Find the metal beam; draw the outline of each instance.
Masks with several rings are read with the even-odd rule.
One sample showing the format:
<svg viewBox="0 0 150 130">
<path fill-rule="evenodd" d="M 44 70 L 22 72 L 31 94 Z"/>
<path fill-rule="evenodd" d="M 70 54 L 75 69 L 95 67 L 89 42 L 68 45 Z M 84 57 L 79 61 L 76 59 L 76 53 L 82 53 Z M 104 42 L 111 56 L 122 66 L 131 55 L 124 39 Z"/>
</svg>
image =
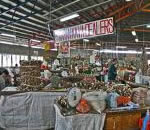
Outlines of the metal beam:
<svg viewBox="0 0 150 130">
<path fill-rule="evenodd" d="M 143 6 L 142 9 L 144 9 L 148 7 L 150 7 L 150 1 L 149 3 Z"/>
<path fill-rule="evenodd" d="M 9 12 L 10 10 L 13 10 L 21 6 L 23 6 L 25 4 L 31 1 L 31 0 L 25 0 L 24 2 L 21 2 L 20 4 L 18 4 L 16 6 L 14 6 L 8 9 L 9 9 L 4 11 L 5 11 L 0 13 L 0 16 L 3 15 L 5 13 Z M 32 0 L 33 1 L 33 0 Z"/>
<path fill-rule="evenodd" d="M 105 4 L 109 2 L 111 2 L 111 0 L 107 0 L 107 1 L 102 2 L 98 4 L 95 4 L 91 6 L 84 8 L 73 12 L 76 13 L 77 13 L 85 11 L 98 6 L 101 5 Z M 55 19 L 51 20 L 46 23 L 48 23 L 59 20 L 60 19 L 64 17 L 72 14 L 73 13 L 69 14 L 68 14 L 64 16 L 59 17 Z"/>
<path fill-rule="evenodd" d="M 143 9 L 140 11 L 150 13 L 150 9 Z"/>
<path fill-rule="evenodd" d="M 7 33 L 16 34 L 16 32 L 18 36 L 22 36 L 22 33 L 25 37 L 26 35 L 26 38 L 30 38 L 29 39 L 33 37 L 37 38 L 38 39 L 44 39 L 42 40 L 47 39 L 49 39 L 49 37 L 38 35 L 29 31 L 24 30 L 17 28 L 12 27 L 14 26 L 9 26 L 11 27 L 7 27 L 4 29 L 3 30 L 7 30 L 9 32 Z M 3 31 L 1 29 L 1 31 L 2 33 Z"/>
<path fill-rule="evenodd" d="M 21 16 L 19 19 L 12 21 L 1 27 L 0 26 L 0 30 L 1 28 L 5 28 L 7 26 L 18 22 L 31 16 L 39 12 L 44 11 L 42 10 L 38 10 L 40 11 L 28 13 L 26 16 Z"/>
<path fill-rule="evenodd" d="M 43 26 L 43 29 L 45 27 L 45 23 L 44 22 L 42 23 L 36 20 L 29 18 L 27 20 L 32 23 L 34 23 L 38 25 Z M 20 18 L 21 16 L 22 15 L 17 13 L 13 14 L 15 13 L 11 11 L 9 12 L 4 16 L 8 16 L 6 15 L 8 14 L 14 17 Z M 17 10 L 16 12 L 18 12 Z"/>
<path fill-rule="evenodd" d="M 127 31 L 131 32 L 132 31 L 141 32 L 145 32 L 150 33 L 150 29 L 142 29 L 130 28 L 123 28 L 125 29 L 121 29 L 121 31 Z"/>
<path fill-rule="evenodd" d="M 81 0 L 78 0 L 74 1 L 68 4 L 54 10 L 50 11 L 50 12 L 43 15 L 44 16 L 46 16 L 60 10 L 67 7 L 72 5 L 80 1 Z"/>
<path fill-rule="evenodd" d="M 129 13 L 127 13 L 124 15 L 120 17 L 115 20 L 116 22 L 116 23 L 121 21 L 131 16 L 137 12 L 140 11 L 145 8 L 150 6 L 150 3 L 148 3 L 144 5 L 140 8 L 138 10 L 136 9 L 131 10 Z M 118 12 L 121 14 L 123 12 Z M 133 7 L 134 9 L 134 6 L 130 6 Z M 126 8 L 125 7 L 125 9 L 126 9 Z M 122 9 L 122 11 L 123 11 L 123 10 Z"/>
<path fill-rule="evenodd" d="M 23 14 L 27 14 L 29 9 L 30 12 L 30 10 L 35 11 L 37 11 L 37 9 L 34 9 L 26 4 L 23 6 L 19 6 L 21 7 L 17 8 L 17 12 L 19 12 Z M 38 14 L 39 16 L 34 15 L 33 18 L 37 19 L 38 20 L 46 22 L 46 21 L 45 17 L 41 16 L 43 15 L 43 12 L 39 12 Z M 14 7 L 10 4 L 5 2 L 6 1 L 2 1 L 0 2 L 1 6 L 4 6 L 8 8 L 8 9 Z M 12 0 L 8 0 L 14 4 L 16 4 L 16 1 Z M 31 2 L 33 0 L 29 1 Z"/>
<path fill-rule="evenodd" d="M 136 2 L 131 2 L 129 3 L 124 6 L 123 6 L 115 11 L 114 11 L 108 15 L 108 17 L 112 16 L 118 13 L 119 13 L 125 9 L 130 7 L 134 5 L 135 3 Z"/>
<path fill-rule="evenodd" d="M 17 23 L 15 23 L 12 25 L 23 29 L 29 30 L 34 32 L 46 34 L 46 31 L 41 30 L 43 29 L 37 28 L 37 27 L 26 23 L 22 21 L 21 21 Z M 11 19 L 5 16 L 1 16 L 1 20 L 0 21 L 2 23 L 6 23 L 4 24 L 9 23 L 5 21 L 8 20 L 8 21 Z M 9 24 L 9 26 L 10 26 L 10 25 Z"/>
</svg>

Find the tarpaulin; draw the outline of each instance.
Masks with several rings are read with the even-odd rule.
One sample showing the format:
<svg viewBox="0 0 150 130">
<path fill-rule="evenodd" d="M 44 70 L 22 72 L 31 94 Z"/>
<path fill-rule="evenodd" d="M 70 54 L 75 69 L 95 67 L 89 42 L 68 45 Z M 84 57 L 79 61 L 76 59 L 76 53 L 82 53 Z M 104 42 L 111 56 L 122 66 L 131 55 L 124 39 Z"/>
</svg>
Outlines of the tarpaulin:
<svg viewBox="0 0 150 130">
<path fill-rule="evenodd" d="M 55 124 L 55 119 L 54 102 L 57 97 L 66 94 L 63 92 L 28 92 L 26 93 L 22 93 L 6 96 L 1 96 L 0 101 L 0 127 L 5 129 L 6 130 L 45 130 L 50 128 L 54 128 Z"/>
</svg>

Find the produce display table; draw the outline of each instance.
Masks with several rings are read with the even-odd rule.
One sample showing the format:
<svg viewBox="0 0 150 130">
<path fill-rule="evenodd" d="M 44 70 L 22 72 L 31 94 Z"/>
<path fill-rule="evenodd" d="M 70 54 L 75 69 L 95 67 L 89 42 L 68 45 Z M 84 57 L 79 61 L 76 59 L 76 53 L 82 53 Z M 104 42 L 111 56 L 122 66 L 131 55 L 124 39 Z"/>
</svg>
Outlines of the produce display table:
<svg viewBox="0 0 150 130">
<path fill-rule="evenodd" d="M 5 95 L 1 96 L 0 103 L 0 126 L 1 128 L 5 128 L 5 130 L 46 130 L 50 128 L 54 128 L 55 124 L 55 119 L 54 102 L 57 97 L 65 94 L 65 92 L 27 92 L 25 93 L 19 93 L 10 95 Z M 8 94 L 10 92 L 6 93 Z"/>
<path fill-rule="evenodd" d="M 105 115 L 107 115 L 105 113 L 99 114 L 80 114 L 68 116 L 63 116 L 60 111 L 60 109 L 56 106 L 58 105 L 53 105 L 55 106 L 56 116 L 55 130 L 103 130 L 104 123 L 105 119 Z"/>
<path fill-rule="evenodd" d="M 56 130 L 102 130 L 104 126 L 104 130 L 137 130 L 139 129 L 138 124 L 138 122 L 141 117 L 142 112 L 146 110 L 146 109 L 150 109 L 149 107 L 140 109 L 132 110 L 117 110 L 113 111 L 107 110 L 104 112 L 107 114 L 82 114 L 64 117 L 60 112 L 59 108 L 54 105 L 54 102 L 57 97 L 62 96 L 67 93 L 65 91 L 63 92 L 29 92 L 19 92 L 15 91 L 15 87 L 11 92 L 9 91 L 4 91 L 0 93 L 3 94 L 0 99 L 0 128 L 4 128 L 6 130 L 47 130 L 47 129 L 56 127 Z M 55 113 L 54 107 L 55 106 L 56 111 Z M 55 120 L 55 115 L 56 117 L 56 123 Z"/>
</svg>

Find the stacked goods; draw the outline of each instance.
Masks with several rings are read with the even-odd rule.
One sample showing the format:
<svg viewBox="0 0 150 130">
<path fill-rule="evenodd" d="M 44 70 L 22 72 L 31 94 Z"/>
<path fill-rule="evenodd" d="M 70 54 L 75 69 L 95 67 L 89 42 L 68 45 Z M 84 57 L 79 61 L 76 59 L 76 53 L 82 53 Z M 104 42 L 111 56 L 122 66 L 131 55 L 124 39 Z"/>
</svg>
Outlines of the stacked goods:
<svg viewBox="0 0 150 130">
<path fill-rule="evenodd" d="M 147 93 L 147 97 L 145 99 L 145 105 L 146 105 L 150 106 L 150 90 L 148 90 Z"/>
<path fill-rule="evenodd" d="M 134 89 L 133 90 L 132 97 L 132 101 L 135 103 L 142 105 L 145 105 L 145 100 L 147 97 L 147 89 L 143 88 L 136 88 Z"/>
<path fill-rule="evenodd" d="M 21 79 L 21 84 L 19 88 L 19 90 L 28 91 L 35 91 L 41 89 L 41 84 L 40 75 L 40 71 L 41 61 L 23 61 L 21 62 L 20 73 L 21 78 L 20 81 Z"/>
</svg>

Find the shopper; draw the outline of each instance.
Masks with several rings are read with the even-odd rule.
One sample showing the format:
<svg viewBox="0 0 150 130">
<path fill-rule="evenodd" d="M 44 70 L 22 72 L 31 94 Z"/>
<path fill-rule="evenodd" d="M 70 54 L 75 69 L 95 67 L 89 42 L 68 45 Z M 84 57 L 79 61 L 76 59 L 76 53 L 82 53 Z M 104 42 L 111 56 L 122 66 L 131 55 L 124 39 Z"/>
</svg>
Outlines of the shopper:
<svg viewBox="0 0 150 130">
<path fill-rule="evenodd" d="M 117 59 L 113 59 L 108 71 L 108 80 L 111 81 L 115 81 L 116 80 L 117 72 L 117 68 L 116 67 L 117 63 Z"/>
<path fill-rule="evenodd" d="M 150 64 L 148 65 L 147 76 L 150 76 Z"/>
<path fill-rule="evenodd" d="M 0 91 L 11 84 L 11 79 L 9 75 L 9 72 L 6 70 L 4 70 L 0 76 Z"/>
</svg>

